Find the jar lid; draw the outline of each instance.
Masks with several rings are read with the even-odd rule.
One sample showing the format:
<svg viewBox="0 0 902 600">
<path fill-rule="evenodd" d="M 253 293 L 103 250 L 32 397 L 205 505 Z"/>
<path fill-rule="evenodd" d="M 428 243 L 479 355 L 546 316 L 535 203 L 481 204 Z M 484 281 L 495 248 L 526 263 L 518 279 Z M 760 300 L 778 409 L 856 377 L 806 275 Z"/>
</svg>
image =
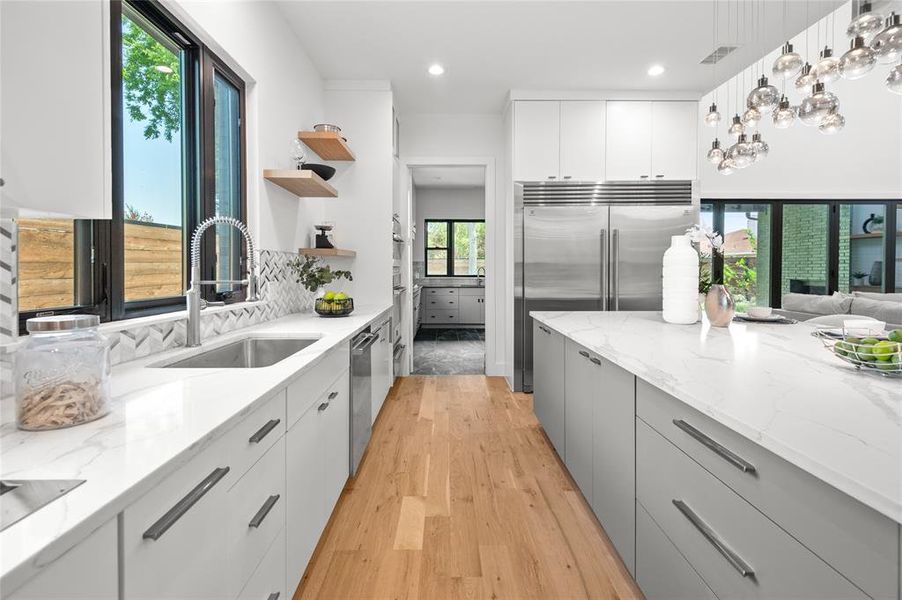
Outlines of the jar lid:
<svg viewBox="0 0 902 600">
<path fill-rule="evenodd" d="M 59 315 L 31 318 L 26 321 L 26 328 L 28 332 L 49 332 L 82 330 L 99 326 L 100 320 L 99 315 L 79 314 L 74 314 L 70 315 Z"/>
</svg>

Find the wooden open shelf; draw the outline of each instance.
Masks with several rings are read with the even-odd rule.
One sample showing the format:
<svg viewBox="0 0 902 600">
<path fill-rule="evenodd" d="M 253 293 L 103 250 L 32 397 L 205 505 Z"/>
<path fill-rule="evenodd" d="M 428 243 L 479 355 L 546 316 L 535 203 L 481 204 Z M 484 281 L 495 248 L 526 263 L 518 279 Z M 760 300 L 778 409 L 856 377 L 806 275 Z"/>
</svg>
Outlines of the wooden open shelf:
<svg viewBox="0 0 902 600">
<path fill-rule="evenodd" d="M 297 137 L 302 141 L 321 158 L 328 161 L 356 161 L 356 157 L 342 137 L 340 133 L 332 132 L 323 132 L 299 131 Z"/>
<path fill-rule="evenodd" d="M 854 240 L 859 239 L 879 239 L 884 237 L 883 232 L 874 233 L 864 234 L 865 233 L 857 234 L 851 234 L 848 238 Z"/>
<path fill-rule="evenodd" d="M 300 248 L 298 253 L 310 256 L 329 257 L 356 257 L 356 251 L 347 249 L 333 248 Z"/>
<path fill-rule="evenodd" d="M 263 177 L 300 197 L 338 197 L 338 191 L 312 171 L 308 170 L 286 169 L 264 169 Z"/>
</svg>

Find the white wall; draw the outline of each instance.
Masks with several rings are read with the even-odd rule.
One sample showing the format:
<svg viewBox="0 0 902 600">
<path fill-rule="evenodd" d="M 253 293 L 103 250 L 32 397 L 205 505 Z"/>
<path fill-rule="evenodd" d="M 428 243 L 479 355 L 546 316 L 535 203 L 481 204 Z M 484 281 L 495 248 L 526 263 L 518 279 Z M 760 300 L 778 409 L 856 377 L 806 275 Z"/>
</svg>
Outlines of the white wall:
<svg viewBox="0 0 902 600">
<path fill-rule="evenodd" d="M 289 145 L 300 129 L 307 129 L 324 119 L 323 81 L 276 4 L 265 2 L 215 2 L 191 0 L 167 0 L 166 6 L 247 81 L 247 129 L 248 221 L 259 247 L 274 250 L 293 251 L 308 245 L 314 224 L 322 218 L 326 199 L 299 199 L 289 192 L 264 180 L 261 175 L 264 168 L 288 168 L 293 166 L 289 158 Z"/>
<path fill-rule="evenodd" d="M 902 96 L 888 92 L 883 83 L 892 65 L 879 65 L 862 79 L 850 81 L 842 79 L 827 86 L 840 99 L 840 111 L 846 118 L 845 129 L 833 136 L 823 135 L 816 128 L 803 125 L 798 121 L 788 130 L 775 129 L 769 114 L 758 127 L 771 149 L 766 160 L 727 176 L 719 175 L 710 163 L 700 159 L 700 190 L 702 198 L 873 198 L 898 198 L 902 192 Z M 737 109 L 737 80 L 733 79 L 717 89 L 717 102 L 723 119 L 716 132 L 723 147 L 734 143 L 725 131 Z M 851 3 L 847 2 L 838 8 L 829 19 L 835 42 L 834 56 L 840 57 L 850 46 L 844 31 L 851 17 Z M 814 64 L 817 57 L 818 26 L 822 47 L 828 31 L 827 21 L 823 20 L 809 28 L 810 50 L 806 53 L 805 31 L 791 39 L 797 52 Z M 761 68 L 744 70 L 739 76 L 739 94 L 743 111 L 745 98 Z M 699 152 L 707 153 L 716 131 L 706 126 L 700 117 Z M 801 101 L 792 81 L 788 81 L 786 95 L 794 106 Z M 765 73 L 770 75 L 770 68 L 781 49 L 775 49 L 763 59 Z M 715 96 L 710 92 L 699 103 L 702 118 Z M 902 2 L 895 0 L 890 3 L 900 10 Z M 770 76 L 770 82 L 780 88 L 782 84 Z M 884 4 L 879 9 L 885 14 L 890 9 Z"/>
<path fill-rule="evenodd" d="M 424 261 L 424 255 L 426 234 L 425 219 L 485 219 L 485 194 L 484 187 L 451 188 L 440 188 L 415 186 L 415 205 L 414 212 L 416 221 L 417 231 L 423 233 L 415 238 L 413 261 Z"/>
<path fill-rule="evenodd" d="M 484 159 L 491 163 L 493 199 L 486 207 L 487 236 L 486 323 L 486 374 L 491 375 L 505 375 L 512 366 L 512 357 L 508 359 L 506 338 L 512 337 L 513 312 L 508 310 L 506 297 L 512 294 L 512 285 L 507 289 L 513 257 L 508 244 L 509 219 L 506 210 L 504 182 L 509 178 L 505 173 L 505 147 L 501 114 L 442 115 L 438 114 L 400 115 L 400 148 L 402 163 L 431 158 Z M 408 193 L 406 174 L 402 173 L 401 197 L 406 197 Z M 418 231 L 418 238 L 424 234 Z"/>
</svg>

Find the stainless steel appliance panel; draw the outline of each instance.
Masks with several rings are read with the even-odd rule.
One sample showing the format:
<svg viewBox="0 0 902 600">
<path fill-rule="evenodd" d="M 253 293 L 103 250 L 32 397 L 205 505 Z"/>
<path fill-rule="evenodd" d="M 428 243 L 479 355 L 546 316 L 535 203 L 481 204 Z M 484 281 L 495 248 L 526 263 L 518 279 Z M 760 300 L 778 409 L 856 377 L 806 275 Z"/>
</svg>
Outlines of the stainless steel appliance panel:
<svg viewBox="0 0 902 600">
<path fill-rule="evenodd" d="M 684 234 L 689 227 L 697 222 L 697 209 L 689 205 L 676 206 L 658 205 L 612 205 L 610 209 L 610 241 L 611 245 L 610 288 L 609 310 L 652 311 L 662 310 L 662 256 L 671 243 L 671 236 Z"/>
<path fill-rule="evenodd" d="M 352 339 L 351 344 L 351 396 L 350 425 L 350 471 L 352 476 L 356 475 L 357 469 L 370 439 L 372 424 L 372 389 L 373 385 L 371 355 L 371 346 L 380 339 L 379 333 L 373 333 L 367 328 Z"/>
</svg>

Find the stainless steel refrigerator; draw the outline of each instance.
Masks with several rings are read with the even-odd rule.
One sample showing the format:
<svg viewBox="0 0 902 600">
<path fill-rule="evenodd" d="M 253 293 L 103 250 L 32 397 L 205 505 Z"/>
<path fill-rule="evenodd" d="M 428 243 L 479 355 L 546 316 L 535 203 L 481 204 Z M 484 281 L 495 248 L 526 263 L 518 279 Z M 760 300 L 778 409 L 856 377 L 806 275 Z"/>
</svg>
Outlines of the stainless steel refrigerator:
<svg viewBox="0 0 902 600">
<path fill-rule="evenodd" d="M 698 220 L 698 200 L 694 201 L 691 181 L 649 181 L 643 182 L 568 183 L 515 183 L 515 361 L 514 386 L 517 391 L 532 391 L 532 311 L 595 311 L 618 310 L 649 311 L 662 309 L 662 259 L 673 235 L 681 234 Z"/>
</svg>

